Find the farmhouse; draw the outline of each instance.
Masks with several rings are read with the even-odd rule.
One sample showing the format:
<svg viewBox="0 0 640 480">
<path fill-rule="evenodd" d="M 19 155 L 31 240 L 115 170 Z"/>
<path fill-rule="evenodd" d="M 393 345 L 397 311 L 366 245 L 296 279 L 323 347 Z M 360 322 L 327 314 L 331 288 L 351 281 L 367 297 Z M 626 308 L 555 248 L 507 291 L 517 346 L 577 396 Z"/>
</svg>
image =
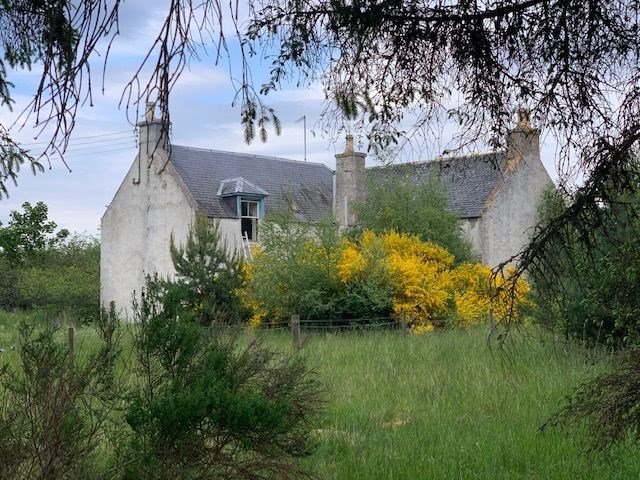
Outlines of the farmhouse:
<svg viewBox="0 0 640 480">
<path fill-rule="evenodd" d="M 139 123 L 139 152 L 101 220 L 101 301 L 104 306 L 113 301 L 126 312 L 130 304 L 133 292 L 139 292 L 148 274 L 172 275 L 173 269 L 168 247 L 171 233 L 178 243 L 184 241 L 198 211 L 217 221 L 229 248 L 245 252 L 249 243 L 259 241 L 260 222 L 268 213 L 289 209 L 298 220 L 312 224 L 331 214 L 340 227 L 350 227 L 357 221 L 350 205 L 365 194 L 365 175 L 387 177 L 403 173 L 418 183 L 436 174 L 448 192 L 451 207 L 460 216 L 465 233 L 484 263 L 495 265 L 508 259 L 522 248 L 536 219 L 536 207 L 541 194 L 551 180 L 540 160 L 539 132 L 530 125 L 527 116 L 521 113 L 517 126 L 510 132 L 506 151 L 365 169 L 365 154 L 354 151 L 353 138 L 348 135 L 345 152 L 337 155 L 335 173 L 325 165 L 271 157 L 169 145 L 160 122 L 154 116 L 153 104 L 148 104 L 145 119 Z M 406 205 L 417 210 L 421 205 Z"/>
</svg>

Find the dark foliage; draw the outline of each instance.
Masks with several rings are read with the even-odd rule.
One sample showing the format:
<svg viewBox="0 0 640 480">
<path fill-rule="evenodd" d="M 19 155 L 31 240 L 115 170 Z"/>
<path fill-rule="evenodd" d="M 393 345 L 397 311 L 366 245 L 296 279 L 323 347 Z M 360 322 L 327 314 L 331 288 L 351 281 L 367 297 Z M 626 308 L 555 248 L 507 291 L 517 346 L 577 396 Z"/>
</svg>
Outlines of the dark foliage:
<svg viewBox="0 0 640 480">
<path fill-rule="evenodd" d="M 184 246 L 176 246 L 172 236 L 170 246 L 171 257 L 176 271 L 176 280 L 165 283 L 165 296 L 172 297 L 177 301 L 166 304 L 167 308 L 172 308 L 177 315 L 178 309 L 192 316 L 204 326 L 216 322 L 233 323 L 242 319 L 244 313 L 237 291 L 243 284 L 242 259 L 235 253 L 229 253 L 226 242 L 221 236 L 218 224 L 211 222 L 205 215 L 198 215 Z"/>
<path fill-rule="evenodd" d="M 292 459 L 309 452 L 310 423 L 321 406 L 320 388 L 300 356 L 276 355 L 256 341 L 242 347 L 233 337 L 214 327 L 206 327 L 173 314 L 172 308 L 165 308 L 166 299 L 152 282 L 142 296 L 141 302 L 134 306 L 139 324 L 134 337 L 136 358 L 134 370 L 141 382 L 133 391 L 128 402 L 126 420 L 133 433 L 124 450 L 122 460 L 124 478 L 141 479 L 213 478 L 240 479 L 302 478 L 309 476 L 295 465 Z"/>
<path fill-rule="evenodd" d="M 614 348 L 640 344 L 640 247 L 637 240 L 640 235 L 640 219 L 633 213 L 640 205 L 640 193 L 622 195 L 614 202 L 602 203 L 598 212 L 600 217 L 598 227 L 590 233 L 590 249 L 580 237 L 580 230 L 570 224 L 565 235 L 547 243 L 539 252 L 540 260 L 529 267 L 534 284 L 539 308 L 536 316 L 546 325 L 562 332 L 566 338 L 577 339 L 591 345 L 601 343 Z M 570 200 L 556 191 L 548 191 L 542 206 L 541 229 L 560 212 L 571 207 Z"/>
<path fill-rule="evenodd" d="M 542 428 L 559 427 L 572 430 L 581 425 L 587 428 L 588 449 L 606 451 L 616 444 L 631 440 L 636 444 L 640 443 L 640 349 L 634 348 L 616 354 L 611 372 L 602 374 L 578 387 L 568 401 L 567 405 L 548 420 Z"/>
</svg>

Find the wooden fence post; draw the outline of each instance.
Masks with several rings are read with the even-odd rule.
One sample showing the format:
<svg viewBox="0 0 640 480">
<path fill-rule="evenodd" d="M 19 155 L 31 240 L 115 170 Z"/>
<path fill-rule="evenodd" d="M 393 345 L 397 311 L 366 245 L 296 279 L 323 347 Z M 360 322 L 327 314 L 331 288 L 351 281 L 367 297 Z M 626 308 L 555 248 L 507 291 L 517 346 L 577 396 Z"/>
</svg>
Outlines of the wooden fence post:
<svg viewBox="0 0 640 480">
<path fill-rule="evenodd" d="M 408 334 L 409 333 L 408 322 L 407 318 L 405 314 L 402 314 L 401 319 L 401 328 L 404 334 Z"/>
<path fill-rule="evenodd" d="M 298 350 L 300 347 L 300 316 L 297 314 L 291 316 L 291 324 L 292 340 L 294 349 Z"/>
</svg>

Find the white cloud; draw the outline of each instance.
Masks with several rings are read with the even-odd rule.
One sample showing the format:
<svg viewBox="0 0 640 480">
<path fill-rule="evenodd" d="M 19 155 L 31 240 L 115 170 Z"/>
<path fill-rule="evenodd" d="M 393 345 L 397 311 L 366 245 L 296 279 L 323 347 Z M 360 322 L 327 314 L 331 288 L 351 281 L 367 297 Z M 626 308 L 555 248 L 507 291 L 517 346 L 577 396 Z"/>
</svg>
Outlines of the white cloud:
<svg viewBox="0 0 640 480">
<path fill-rule="evenodd" d="M 276 111 L 282 122 L 282 136 L 275 136 L 271 130 L 266 145 L 257 139 L 250 145 L 245 145 L 239 108 L 231 106 L 234 94 L 226 65 L 213 66 L 213 59 L 207 58 L 184 72 L 171 96 L 172 141 L 177 144 L 284 157 L 303 160 L 303 126 L 294 122 L 303 115 L 307 115 L 307 157 L 309 161 L 324 163 L 332 169 L 335 165 L 335 153 L 343 150 L 343 139 L 323 138 L 320 133 L 313 135 L 324 101 L 324 92 L 319 84 L 307 89 L 286 88 L 269 94 L 264 101 Z M 19 187 L 10 189 L 10 198 L 0 200 L 0 220 L 6 221 L 10 211 L 19 208 L 24 201 L 45 201 L 50 207 L 50 217 L 62 227 L 97 234 L 100 218 L 116 191 L 135 156 L 135 148 L 120 150 L 113 147 L 118 141 L 106 141 L 107 135 L 102 142 L 98 141 L 89 145 L 112 151 L 103 153 L 87 148 L 68 157 L 71 174 L 61 161 L 54 161 L 51 169 L 34 177 L 26 167 L 19 177 Z M 128 0 L 124 5 L 121 23 L 122 35 L 114 42 L 104 87 L 104 95 L 100 94 L 101 58 L 96 58 L 94 69 L 97 81 L 93 106 L 86 105 L 79 110 L 70 149 L 87 143 L 87 137 L 123 131 L 132 132 L 135 118 L 127 120 L 125 111 L 117 108 L 122 90 L 146 53 L 160 26 L 167 2 L 150 2 L 146 0 Z M 39 74 L 35 68 L 33 72 L 11 72 L 10 78 L 17 78 L 15 93 L 16 105 L 14 114 L 0 109 L 0 122 L 6 126 L 30 100 Z M 427 149 L 410 153 L 414 158 L 426 159 L 439 153 L 448 145 L 454 132 L 453 127 L 445 125 L 436 131 Z M 548 170 L 552 173 L 555 144 L 553 138 L 545 138 L 543 157 Z M 11 132 L 23 142 L 32 142 L 37 130 L 28 127 Z M 257 65 L 258 72 L 264 70 L 264 65 Z"/>
</svg>

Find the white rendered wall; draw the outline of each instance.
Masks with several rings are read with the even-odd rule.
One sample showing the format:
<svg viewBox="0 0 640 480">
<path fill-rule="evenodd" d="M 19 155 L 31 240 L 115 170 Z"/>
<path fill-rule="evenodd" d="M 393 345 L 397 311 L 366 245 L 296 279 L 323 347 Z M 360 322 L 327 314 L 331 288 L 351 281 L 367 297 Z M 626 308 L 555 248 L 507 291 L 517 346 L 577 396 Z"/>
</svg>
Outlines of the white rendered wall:
<svg viewBox="0 0 640 480">
<path fill-rule="evenodd" d="M 481 218 L 469 218 L 461 220 L 461 228 L 464 236 L 471 244 L 473 249 L 476 254 L 481 255 L 482 249 L 482 241 Z"/>
<path fill-rule="evenodd" d="M 160 158 L 156 158 L 149 169 L 146 168 L 146 158 L 143 158 L 140 183 L 135 185 L 133 180 L 138 178 L 138 164 L 136 159 L 133 164 L 101 221 L 101 304 L 107 307 L 112 300 L 116 303 L 116 307 L 130 320 L 132 295 L 139 293 L 145 281 L 145 276 L 157 273 L 163 276 L 170 276 L 174 273 L 169 250 L 170 238 L 172 231 L 177 243 L 183 243 L 195 218 L 195 209 L 185 194 L 176 178 L 167 168 L 161 174 L 155 173 L 159 165 L 163 165 Z"/>
<path fill-rule="evenodd" d="M 505 177 L 494 197 L 487 206 L 481 221 L 481 247 L 480 252 L 483 263 L 493 266 L 506 262 L 516 255 L 527 245 L 537 221 L 538 208 L 544 191 L 553 182 L 540 159 L 538 137 L 536 133 L 519 140 L 521 146 L 516 153 L 512 154 L 516 161 L 515 168 L 509 173 Z"/>
</svg>

